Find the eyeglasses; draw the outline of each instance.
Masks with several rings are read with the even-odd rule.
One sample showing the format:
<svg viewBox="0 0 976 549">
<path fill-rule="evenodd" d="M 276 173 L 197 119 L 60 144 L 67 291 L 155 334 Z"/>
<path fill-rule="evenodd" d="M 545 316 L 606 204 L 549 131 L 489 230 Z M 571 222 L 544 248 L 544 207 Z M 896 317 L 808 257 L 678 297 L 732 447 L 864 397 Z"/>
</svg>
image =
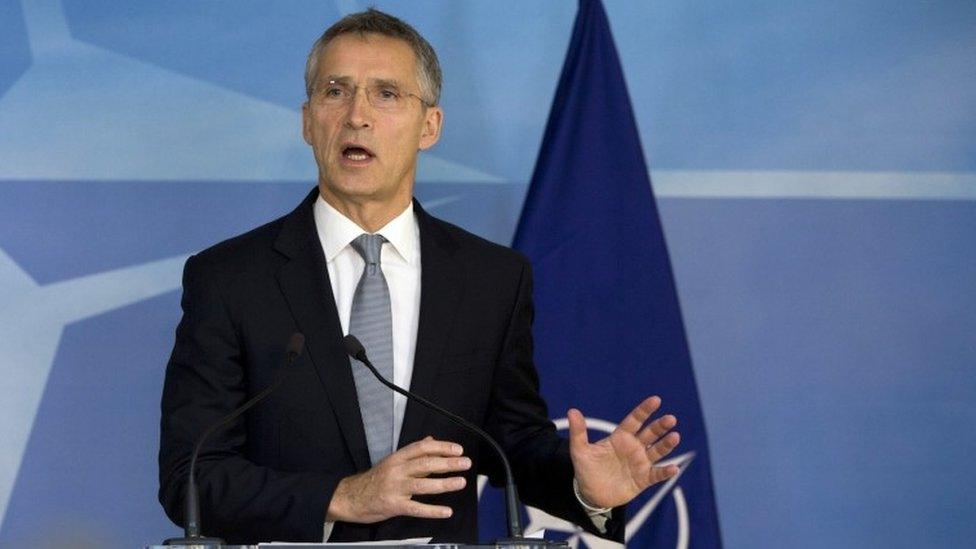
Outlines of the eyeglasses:
<svg viewBox="0 0 976 549">
<path fill-rule="evenodd" d="M 388 83 L 377 83 L 368 85 L 362 88 L 370 105 L 378 110 L 388 112 L 397 112 L 406 109 L 408 105 L 408 97 L 417 98 L 425 107 L 433 106 L 416 94 L 404 91 L 395 85 Z M 314 98 L 321 104 L 327 108 L 343 108 L 352 103 L 361 87 L 344 82 L 331 80 L 325 84 L 317 87 L 314 91 Z"/>
</svg>

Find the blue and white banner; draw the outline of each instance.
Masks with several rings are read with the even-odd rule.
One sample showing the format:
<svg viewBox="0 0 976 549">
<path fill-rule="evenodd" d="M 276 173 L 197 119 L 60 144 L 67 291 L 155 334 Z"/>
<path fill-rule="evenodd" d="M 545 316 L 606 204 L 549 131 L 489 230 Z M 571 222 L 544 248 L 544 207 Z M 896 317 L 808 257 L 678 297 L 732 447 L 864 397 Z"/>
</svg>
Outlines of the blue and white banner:
<svg viewBox="0 0 976 549">
<path fill-rule="evenodd" d="M 582 0 L 539 155 L 513 244 L 530 257 L 535 275 L 535 353 L 545 396 L 555 415 L 575 405 L 591 419 L 592 438 L 602 438 L 630 409 L 652 393 L 662 396 L 664 411 L 677 415 L 682 442 L 665 463 L 677 463 L 680 475 L 652 488 L 629 506 L 626 538 L 631 547 L 721 547 L 706 432 L 665 239 L 652 192 L 631 103 L 606 14 L 600 0 Z M 581 546 L 601 547 L 603 543 L 586 535 Z"/>
<path fill-rule="evenodd" d="M 699 394 L 723 543 L 730 547 L 968 546 L 976 536 L 976 479 L 969 466 L 976 444 L 976 245 L 976 4 L 969 0 L 900 3 L 882 0 L 746 2 L 607 2 L 606 7 L 649 169 Z M 444 69 L 445 132 L 436 148 L 421 155 L 416 195 L 429 211 L 501 244 L 510 244 L 537 160 L 577 13 L 576 1 L 353 0 L 120 2 L 112 0 L 0 0 L 0 547 L 136 547 L 177 534 L 156 501 L 159 404 L 163 372 L 179 316 L 180 269 L 185 256 L 290 211 L 314 183 L 317 169 L 300 131 L 304 60 L 313 41 L 339 16 L 374 5 L 413 24 L 435 45 Z M 623 360 L 588 356 L 579 376 L 619 366 L 647 381 L 633 388 L 601 381 L 576 386 L 579 394 L 556 393 L 564 364 L 539 360 L 554 417 L 573 404 L 608 429 L 645 391 L 658 392 L 681 420 L 678 456 L 696 448 L 693 410 L 676 409 L 683 381 L 652 377 L 684 361 L 631 353 Z M 633 533 L 641 541 L 660 520 L 664 542 L 678 544 L 678 493 L 686 498 L 691 545 L 701 538 L 691 475 L 703 461 L 700 452 Z M 653 300 L 645 316 L 658 320 L 678 304 Z M 658 490 L 630 507 L 635 521 Z M 544 300 L 545 259 L 537 267 L 537 289 Z M 645 334 L 675 343 L 681 335 Z M 618 243 L 643 235 L 607 235 Z"/>
</svg>

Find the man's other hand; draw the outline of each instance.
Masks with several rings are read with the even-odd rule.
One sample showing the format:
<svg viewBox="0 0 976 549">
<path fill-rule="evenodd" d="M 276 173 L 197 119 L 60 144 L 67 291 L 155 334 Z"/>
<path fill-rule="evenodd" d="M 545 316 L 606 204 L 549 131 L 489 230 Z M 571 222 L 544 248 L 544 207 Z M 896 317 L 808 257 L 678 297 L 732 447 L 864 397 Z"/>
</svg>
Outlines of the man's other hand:
<svg viewBox="0 0 976 549">
<path fill-rule="evenodd" d="M 661 399 L 655 395 L 646 399 L 627 415 L 609 436 L 592 444 L 588 441 L 585 419 L 579 410 L 573 409 L 568 411 L 570 450 L 576 478 L 582 498 L 591 506 L 612 508 L 628 503 L 648 487 L 676 475 L 679 467 L 673 465 L 659 467 L 654 464 L 672 452 L 681 439 L 677 431 L 670 431 L 678 424 L 674 415 L 665 415 L 643 425 L 661 407 Z"/>
<path fill-rule="evenodd" d="M 444 478 L 426 478 L 430 475 L 466 471 L 472 466 L 470 458 L 462 456 L 463 448 L 458 444 L 428 437 L 402 448 L 388 456 L 372 468 L 362 473 L 347 477 L 339 482 L 328 507 L 326 521 L 342 521 L 360 523 L 374 523 L 396 516 L 409 516 L 425 518 L 448 518 L 453 514 L 450 507 L 424 504 L 412 499 L 414 495 L 436 494 L 461 490 L 466 484 L 465 478 L 460 476 Z"/>
</svg>

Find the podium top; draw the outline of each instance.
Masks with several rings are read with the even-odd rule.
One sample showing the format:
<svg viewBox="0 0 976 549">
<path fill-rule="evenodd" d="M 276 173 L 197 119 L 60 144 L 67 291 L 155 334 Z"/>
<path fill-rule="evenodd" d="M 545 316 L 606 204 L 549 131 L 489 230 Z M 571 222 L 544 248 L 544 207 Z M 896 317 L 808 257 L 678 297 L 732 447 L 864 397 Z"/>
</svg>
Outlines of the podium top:
<svg viewBox="0 0 976 549">
<path fill-rule="evenodd" d="M 420 548 L 435 549 L 532 549 L 544 547 L 549 548 L 569 548 L 568 544 L 564 542 L 556 542 L 540 540 L 525 540 L 525 543 L 512 544 L 511 542 L 504 543 L 478 544 L 441 543 L 427 544 L 396 544 L 398 545 L 361 543 L 348 544 L 334 543 L 327 544 L 321 543 L 287 543 L 248 545 L 221 545 L 220 549 L 416 549 Z M 198 545 L 200 546 L 184 546 L 183 549 L 212 549 L 212 546 Z M 173 546 L 151 545 L 144 549 L 173 549 Z"/>
<path fill-rule="evenodd" d="M 438 544 L 398 545 L 361 543 L 345 544 L 332 543 L 328 544 L 301 543 L 291 544 L 279 543 L 275 544 L 243 545 L 221 545 L 219 549 L 373 549 L 416 549 L 420 548 L 449 549 L 496 549 L 496 545 Z M 182 546 L 182 549 L 213 549 L 213 546 L 199 545 Z M 174 549 L 173 546 L 155 545 L 145 546 L 145 549 Z"/>
<path fill-rule="evenodd" d="M 467 544 L 448 543 L 396 545 L 360 543 L 346 544 L 332 543 L 328 544 L 320 543 L 302 543 L 288 544 L 284 543 L 251 545 L 221 545 L 219 549 L 416 549 L 420 548 L 435 549 L 531 549 L 542 546 L 527 540 L 526 544 L 522 545 L 502 544 L 479 544 L 475 545 Z M 149 545 L 143 549 L 173 549 L 173 546 Z M 564 543 L 544 542 L 546 547 L 569 547 Z M 197 546 L 183 546 L 183 549 L 212 549 L 212 546 L 201 545 Z"/>
</svg>

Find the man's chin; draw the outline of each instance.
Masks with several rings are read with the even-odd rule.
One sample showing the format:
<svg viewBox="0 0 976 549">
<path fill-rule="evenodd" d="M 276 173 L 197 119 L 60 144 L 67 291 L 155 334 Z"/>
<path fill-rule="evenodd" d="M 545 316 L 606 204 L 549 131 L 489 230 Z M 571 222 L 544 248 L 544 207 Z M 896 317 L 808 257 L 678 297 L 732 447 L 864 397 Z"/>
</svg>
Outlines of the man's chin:
<svg viewBox="0 0 976 549">
<path fill-rule="evenodd" d="M 379 190 L 380 185 L 376 183 L 376 177 L 361 171 L 355 173 L 351 173 L 347 170 L 338 170 L 335 172 L 327 174 L 325 179 L 320 179 L 319 183 L 320 187 L 324 186 L 337 194 L 360 195 L 367 195 L 372 194 Z"/>
<path fill-rule="evenodd" d="M 320 181 L 319 185 L 320 193 L 326 198 L 332 197 L 336 200 L 344 202 L 353 202 L 376 201 L 381 202 L 389 200 L 388 193 L 381 192 L 380 186 L 368 181 L 341 179 L 328 181 L 324 183 Z"/>
</svg>

